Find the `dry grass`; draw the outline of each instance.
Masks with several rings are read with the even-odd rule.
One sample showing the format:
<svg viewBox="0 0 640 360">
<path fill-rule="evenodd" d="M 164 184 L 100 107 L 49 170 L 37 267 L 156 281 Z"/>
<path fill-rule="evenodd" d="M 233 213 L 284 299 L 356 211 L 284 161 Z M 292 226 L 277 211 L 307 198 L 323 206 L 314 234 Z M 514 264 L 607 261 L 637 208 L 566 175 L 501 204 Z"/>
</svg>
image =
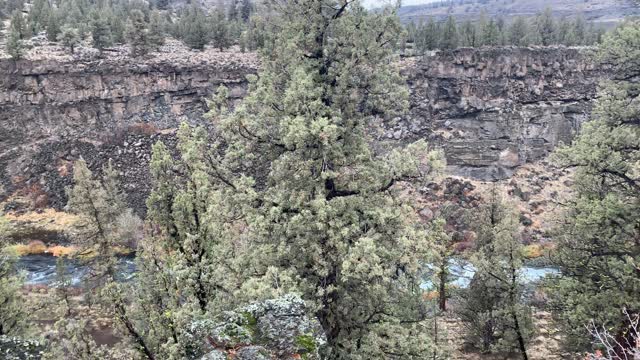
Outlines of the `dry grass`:
<svg viewBox="0 0 640 360">
<path fill-rule="evenodd" d="M 73 226 L 79 219 L 79 216 L 65 212 L 49 208 L 47 208 L 39 212 L 31 211 L 20 214 L 10 212 L 5 214 L 5 218 L 13 223 L 15 228 L 23 225 L 27 225 L 32 228 L 36 228 L 44 230 L 61 232 L 66 230 Z"/>
</svg>

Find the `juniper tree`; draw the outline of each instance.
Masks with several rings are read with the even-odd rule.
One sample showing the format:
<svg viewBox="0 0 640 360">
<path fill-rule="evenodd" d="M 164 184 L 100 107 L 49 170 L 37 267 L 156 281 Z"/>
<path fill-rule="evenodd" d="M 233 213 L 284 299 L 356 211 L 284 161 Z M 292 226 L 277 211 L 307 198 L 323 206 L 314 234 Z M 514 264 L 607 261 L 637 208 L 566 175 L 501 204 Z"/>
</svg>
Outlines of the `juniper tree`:
<svg viewBox="0 0 640 360">
<path fill-rule="evenodd" d="M 148 23 L 143 12 L 137 9 L 131 10 L 131 12 L 127 21 L 125 32 L 125 37 L 129 45 L 131 54 L 133 56 L 142 56 L 147 54 L 150 50 L 151 44 L 150 44 Z"/>
<path fill-rule="evenodd" d="M 608 329 L 625 344 L 636 342 L 629 338 L 628 318 L 624 313 L 625 308 L 632 317 L 640 312 L 640 243 L 640 166 L 640 88 L 634 80 L 640 75 L 640 23 L 636 21 L 626 23 L 605 37 L 598 51 L 597 60 L 614 67 L 614 81 L 601 87 L 591 122 L 584 124 L 579 135 L 572 145 L 558 150 L 557 155 L 560 164 L 575 168 L 574 198 L 569 206 L 558 236 L 558 247 L 553 260 L 561 268 L 562 276 L 552 283 L 552 305 L 571 346 L 580 349 L 589 348 L 590 341 L 586 326 L 592 321 Z M 625 347 L 618 347 L 616 356 L 624 358 Z"/>
<path fill-rule="evenodd" d="M 457 48 L 458 44 L 458 36 L 457 25 L 454 16 L 449 16 L 446 21 L 443 28 L 442 33 L 442 38 L 440 44 L 440 48 L 445 49 L 453 49 Z"/>
<path fill-rule="evenodd" d="M 220 7 L 214 11 L 212 18 L 210 34 L 211 40 L 212 45 L 216 47 L 221 51 L 229 47 L 231 43 L 229 23 L 225 20 L 224 13 Z"/>
<path fill-rule="evenodd" d="M 166 27 L 165 25 L 165 21 L 159 11 L 155 10 L 151 12 L 149 24 L 149 41 L 153 47 L 157 48 L 163 45 L 165 41 L 165 31 Z"/>
<path fill-rule="evenodd" d="M 509 207 L 505 204 L 497 193 L 497 188 L 493 188 L 487 202 L 476 212 L 472 223 L 477 233 L 476 247 L 472 261 L 476 269 L 469 288 L 465 290 L 459 314 L 469 331 L 469 335 L 483 351 L 497 350 L 518 351 L 523 359 L 528 359 L 526 345 L 531 332 L 531 312 L 523 301 L 523 290 L 520 277 L 523 264 L 523 256 L 517 217 Z"/>
<path fill-rule="evenodd" d="M 206 17 L 203 10 L 197 5 L 194 4 L 186 10 L 182 15 L 178 23 L 178 30 L 179 36 L 184 42 L 188 46 L 194 49 L 202 50 L 209 41 L 210 33 L 206 21 Z"/>
<path fill-rule="evenodd" d="M 557 26 L 553 16 L 551 8 L 546 8 L 542 13 L 538 14 L 535 20 L 535 23 L 537 35 L 540 40 L 540 44 L 546 46 L 552 45 L 556 43 Z"/>
<path fill-rule="evenodd" d="M 528 45 L 528 34 L 529 30 L 528 25 L 526 21 L 523 17 L 517 17 L 511 24 L 509 27 L 507 36 L 509 44 L 519 46 L 524 46 Z"/>
<path fill-rule="evenodd" d="M 25 39 L 28 35 L 28 29 L 26 23 L 25 25 L 25 20 L 21 10 L 15 10 L 11 17 L 9 30 L 10 34 L 14 34 L 19 40 Z"/>
<path fill-rule="evenodd" d="M 80 248 L 80 253 L 94 252 L 98 255 L 91 258 L 92 273 L 91 286 L 102 285 L 114 279 L 116 271 L 116 255 L 117 247 L 123 247 L 126 243 L 121 234 L 125 230 L 122 226 L 120 219 L 126 212 L 124 197 L 119 188 L 116 171 L 112 166 L 111 160 L 103 169 L 103 175 L 100 179 L 92 174 L 84 160 L 77 160 L 74 165 L 74 187 L 67 189 L 68 199 L 67 206 L 68 210 L 81 216 L 81 220 L 75 224 L 71 234 L 75 244 Z"/>
<path fill-rule="evenodd" d="M 112 45 L 112 41 L 111 29 L 109 25 L 108 18 L 105 13 L 101 12 L 94 11 L 91 15 L 91 21 L 90 26 L 91 30 L 91 34 L 93 42 L 93 47 L 97 49 L 101 52 L 104 48 Z"/>
<path fill-rule="evenodd" d="M 32 35 L 36 35 L 45 29 L 47 22 L 52 10 L 48 0 L 35 0 L 29 12 L 27 19 L 28 28 L 28 32 Z"/>
<path fill-rule="evenodd" d="M 400 29 L 392 9 L 370 14 L 356 2 L 341 2 L 329 0 L 310 0 L 301 2 L 287 1 L 276 3 L 278 16 L 270 22 L 264 48 L 260 76 L 252 79 L 248 96 L 231 114 L 218 110 L 211 115 L 224 145 L 224 156 L 210 160 L 208 173 L 223 185 L 243 195 L 250 206 L 242 212 L 248 233 L 246 240 L 251 251 L 251 279 L 244 284 L 245 293 L 265 297 L 280 291 L 300 292 L 322 326 L 329 342 L 324 355 L 333 359 L 360 359 L 413 356 L 419 358 L 431 353 L 424 320 L 429 316 L 420 289 L 421 265 L 430 251 L 430 239 L 416 224 L 414 210 L 398 195 L 401 182 L 426 178 L 439 164 L 439 157 L 422 142 L 384 155 L 376 153 L 370 146 L 368 127 L 376 116 L 390 116 L 406 109 L 408 91 L 391 54 Z"/>
<path fill-rule="evenodd" d="M 57 37 L 60 32 L 61 20 L 59 12 L 55 9 L 52 9 L 47 19 L 46 27 L 46 31 L 47 39 L 52 42 L 57 41 Z"/>
<path fill-rule="evenodd" d="M 24 53 L 24 45 L 21 39 L 20 34 L 16 29 L 12 27 L 9 32 L 6 47 L 7 52 L 11 57 L 12 59 L 17 60 L 23 57 Z"/>
<path fill-rule="evenodd" d="M 64 25 L 61 30 L 57 37 L 59 42 L 61 42 L 63 46 L 69 49 L 72 54 L 75 52 L 75 48 L 80 42 L 80 35 L 78 29 L 73 28 L 68 25 Z"/>
<path fill-rule="evenodd" d="M 22 279 L 18 276 L 15 265 L 15 257 L 5 249 L 6 234 L 8 233 L 8 221 L 0 214 L 0 336 L 7 335 L 21 335 L 26 328 L 28 316 L 27 310 L 24 305 L 24 299 L 21 293 Z"/>
</svg>

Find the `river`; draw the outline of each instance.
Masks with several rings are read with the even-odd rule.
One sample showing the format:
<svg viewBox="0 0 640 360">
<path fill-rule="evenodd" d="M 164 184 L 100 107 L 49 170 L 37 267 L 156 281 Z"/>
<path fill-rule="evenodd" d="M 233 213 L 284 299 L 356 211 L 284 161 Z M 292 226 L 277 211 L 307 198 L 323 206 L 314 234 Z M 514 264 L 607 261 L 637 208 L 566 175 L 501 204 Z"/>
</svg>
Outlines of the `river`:
<svg viewBox="0 0 640 360">
<path fill-rule="evenodd" d="M 49 255 L 29 255 L 20 257 L 17 265 L 25 276 L 27 285 L 41 285 L 54 286 L 57 281 L 56 266 L 56 257 Z M 464 288 L 468 286 L 475 271 L 472 265 L 462 260 L 452 262 L 450 269 L 450 283 L 459 287 Z M 65 259 L 66 274 L 71 281 L 72 286 L 79 286 L 89 270 L 88 266 L 84 265 L 80 261 L 72 259 Z M 558 270 L 550 267 L 524 267 L 521 272 L 521 281 L 526 284 L 536 283 L 545 276 L 559 274 Z M 118 270 L 118 276 L 119 280 L 124 281 L 131 279 L 135 274 L 136 268 L 134 256 L 119 257 Z M 432 284 L 428 281 L 423 284 L 423 288 L 431 288 Z"/>
</svg>

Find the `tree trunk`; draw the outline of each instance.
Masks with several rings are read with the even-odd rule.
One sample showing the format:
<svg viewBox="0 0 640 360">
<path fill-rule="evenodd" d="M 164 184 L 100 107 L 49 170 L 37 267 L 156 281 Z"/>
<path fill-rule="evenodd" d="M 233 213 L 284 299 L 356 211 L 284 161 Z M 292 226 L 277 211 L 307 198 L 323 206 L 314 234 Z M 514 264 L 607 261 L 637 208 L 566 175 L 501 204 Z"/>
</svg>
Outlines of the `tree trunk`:
<svg viewBox="0 0 640 360">
<path fill-rule="evenodd" d="M 439 276 L 439 310 L 444 312 L 446 309 L 446 293 L 447 271 L 447 264 L 444 260 L 441 265 Z"/>
</svg>

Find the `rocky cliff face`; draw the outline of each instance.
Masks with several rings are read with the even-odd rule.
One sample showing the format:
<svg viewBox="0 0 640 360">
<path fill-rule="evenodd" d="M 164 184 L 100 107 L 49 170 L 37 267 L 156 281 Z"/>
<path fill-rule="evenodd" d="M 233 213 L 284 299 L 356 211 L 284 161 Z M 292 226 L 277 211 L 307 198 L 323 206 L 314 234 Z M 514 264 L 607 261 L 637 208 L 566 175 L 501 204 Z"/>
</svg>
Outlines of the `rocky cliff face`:
<svg viewBox="0 0 640 360">
<path fill-rule="evenodd" d="M 183 49 L 167 48 L 152 59 L 142 61 L 111 54 L 105 58 L 9 61 L 0 59 L 0 201 L 17 192 L 29 197 L 34 207 L 51 205 L 59 207 L 65 203 L 63 187 L 70 184 L 71 162 L 82 155 L 93 168 L 98 168 L 110 158 L 114 159 L 135 207 L 141 210 L 149 187 L 147 171 L 151 143 L 159 139 L 173 143 L 173 130 L 180 122 L 203 123 L 202 115 L 206 108 L 205 98 L 221 83 L 230 88 L 233 97 L 240 98 L 244 95 L 247 74 L 256 73 L 257 63 L 254 55 L 216 52 L 193 53 Z M 597 82 L 606 74 L 606 70 L 596 68 L 582 50 L 562 48 L 497 48 L 493 49 L 461 49 L 454 52 L 405 61 L 404 68 L 412 93 L 411 109 L 407 116 L 386 121 L 379 142 L 395 146 L 419 138 L 425 138 L 444 147 L 451 173 L 484 179 L 508 177 L 519 165 L 545 157 L 560 141 L 567 142 L 588 117 Z"/>
<path fill-rule="evenodd" d="M 598 83 L 606 76 L 606 69 L 599 68 L 590 60 L 586 49 L 561 48 L 508 48 L 461 49 L 454 52 L 428 57 L 407 67 L 407 76 L 412 92 L 412 108 L 409 115 L 390 124 L 393 133 L 387 133 L 387 137 L 399 139 L 429 138 L 444 148 L 450 173 L 487 180 L 508 177 L 520 165 L 543 158 L 561 142 L 568 143 L 584 121 L 588 119 Z"/>
</svg>

